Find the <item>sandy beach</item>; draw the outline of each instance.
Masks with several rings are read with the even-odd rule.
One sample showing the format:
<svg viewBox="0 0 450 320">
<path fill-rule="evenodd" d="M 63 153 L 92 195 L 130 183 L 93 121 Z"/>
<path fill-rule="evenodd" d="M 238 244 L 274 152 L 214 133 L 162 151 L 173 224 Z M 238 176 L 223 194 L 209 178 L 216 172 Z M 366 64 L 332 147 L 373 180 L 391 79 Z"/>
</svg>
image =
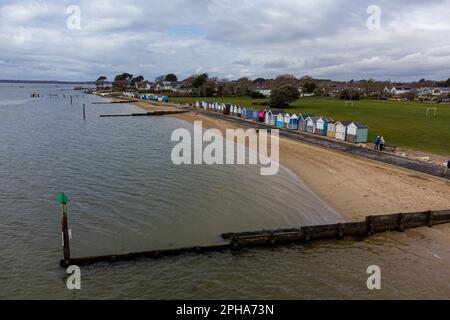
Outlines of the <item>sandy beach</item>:
<svg viewBox="0 0 450 320">
<path fill-rule="evenodd" d="M 365 216 L 391 213 L 425 211 L 430 210 L 442 210 L 450 208 L 450 181 L 420 173 L 374 161 L 353 156 L 292 140 L 280 138 L 280 162 L 292 171 L 301 179 L 318 195 L 342 214 L 347 221 L 356 221 L 363 220 Z M 191 112 L 174 116 L 180 119 L 191 122 L 196 121 L 203 121 L 203 128 L 213 128 L 221 130 L 236 128 L 237 126 L 227 121 L 215 119 L 199 113 Z M 172 106 L 164 106 L 156 105 L 145 102 L 138 102 L 134 104 L 148 111 L 163 110 L 177 110 Z"/>
</svg>

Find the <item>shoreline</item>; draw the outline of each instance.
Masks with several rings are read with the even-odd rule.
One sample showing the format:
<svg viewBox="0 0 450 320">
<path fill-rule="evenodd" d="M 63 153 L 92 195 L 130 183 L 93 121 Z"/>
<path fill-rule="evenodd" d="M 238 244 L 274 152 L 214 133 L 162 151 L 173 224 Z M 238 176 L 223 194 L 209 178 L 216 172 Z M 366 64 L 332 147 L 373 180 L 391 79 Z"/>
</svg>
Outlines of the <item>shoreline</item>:
<svg viewBox="0 0 450 320">
<path fill-rule="evenodd" d="M 280 163 L 292 172 L 326 203 L 339 212 L 346 221 L 358 221 L 369 215 L 376 215 L 400 212 L 409 212 L 433 210 L 444 210 L 450 208 L 450 182 L 443 179 L 376 161 L 346 154 L 336 151 L 280 137 Z M 187 122 L 202 121 L 205 129 L 215 128 L 223 132 L 227 129 L 241 128 L 240 126 L 225 120 L 215 119 L 199 113 L 191 112 L 170 116 Z M 148 111 L 165 110 L 177 110 L 174 106 L 163 106 L 142 101 L 129 103 Z"/>
</svg>

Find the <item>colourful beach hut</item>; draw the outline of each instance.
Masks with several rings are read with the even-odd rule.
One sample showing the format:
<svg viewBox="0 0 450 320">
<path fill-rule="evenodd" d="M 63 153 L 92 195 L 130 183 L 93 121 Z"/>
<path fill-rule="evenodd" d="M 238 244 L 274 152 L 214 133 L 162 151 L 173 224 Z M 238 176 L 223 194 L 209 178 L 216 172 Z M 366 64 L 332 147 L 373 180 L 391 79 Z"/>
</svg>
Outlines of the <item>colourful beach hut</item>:
<svg viewBox="0 0 450 320">
<path fill-rule="evenodd" d="M 359 122 L 352 122 L 347 126 L 347 130 L 346 141 L 348 141 L 354 143 L 366 143 L 368 140 L 368 126 L 363 123 Z"/>
<path fill-rule="evenodd" d="M 336 125 L 335 138 L 338 140 L 345 141 L 346 139 L 347 130 L 347 126 L 352 122 L 350 121 L 339 121 L 334 125 Z"/>
<path fill-rule="evenodd" d="M 269 120 L 269 125 L 275 126 L 277 125 L 278 115 L 282 112 L 276 111 L 271 111 L 270 117 Z"/>
<path fill-rule="evenodd" d="M 311 133 L 315 133 L 316 123 L 319 118 L 320 120 L 320 117 L 308 117 L 306 122 L 307 128 L 306 132 Z"/>
<path fill-rule="evenodd" d="M 240 105 L 237 109 L 237 116 L 242 117 L 242 108 Z"/>
<path fill-rule="evenodd" d="M 225 115 L 230 115 L 232 106 L 228 104 L 224 106 L 223 113 Z"/>
<path fill-rule="evenodd" d="M 298 130 L 299 126 L 299 117 L 295 114 L 294 114 L 290 116 L 289 122 L 286 127 L 291 130 Z"/>
<path fill-rule="evenodd" d="M 260 123 L 264 123 L 265 121 L 265 117 L 267 110 L 260 110 L 258 113 L 258 122 Z"/>
<path fill-rule="evenodd" d="M 332 122 L 329 122 L 328 125 L 327 133 L 327 137 L 332 138 L 334 139 L 336 136 L 336 123 Z"/>
<path fill-rule="evenodd" d="M 304 132 L 308 131 L 307 130 L 307 116 L 301 114 L 299 117 L 298 122 L 298 130 Z"/>
<path fill-rule="evenodd" d="M 277 127 L 282 128 L 284 127 L 284 115 L 283 113 L 279 113 L 277 116 L 276 125 Z"/>
<path fill-rule="evenodd" d="M 242 110 L 242 118 L 247 119 L 251 119 L 253 115 L 253 110 L 252 110 L 248 108 L 244 107 Z"/>
<path fill-rule="evenodd" d="M 265 114 L 265 122 L 268 126 L 270 123 L 270 121 L 273 114 L 271 110 L 268 110 Z"/>
<path fill-rule="evenodd" d="M 289 124 L 291 117 L 292 116 L 288 113 L 284 115 L 284 123 L 283 127 L 286 128 L 287 128 L 287 127 Z"/>
<path fill-rule="evenodd" d="M 317 135 L 326 136 L 327 134 L 329 120 L 327 118 L 321 117 L 316 121 L 315 132 L 313 132 Z"/>
</svg>

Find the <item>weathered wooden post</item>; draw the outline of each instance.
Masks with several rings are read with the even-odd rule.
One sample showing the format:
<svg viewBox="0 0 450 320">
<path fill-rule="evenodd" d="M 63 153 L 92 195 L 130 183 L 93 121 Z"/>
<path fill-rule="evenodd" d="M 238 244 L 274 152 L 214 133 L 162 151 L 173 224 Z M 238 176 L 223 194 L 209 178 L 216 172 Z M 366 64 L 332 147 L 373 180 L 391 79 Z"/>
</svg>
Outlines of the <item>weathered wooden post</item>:
<svg viewBox="0 0 450 320">
<path fill-rule="evenodd" d="M 85 105 L 84 103 L 83 106 L 83 119 L 86 119 Z"/>
<path fill-rule="evenodd" d="M 61 205 L 61 223 L 62 231 L 63 245 L 64 265 L 69 267 L 70 263 L 70 251 L 69 240 L 70 242 L 69 235 L 68 223 L 67 212 L 67 202 L 69 201 L 69 197 L 62 192 L 57 198 L 57 202 Z"/>
<path fill-rule="evenodd" d="M 70 97 L 70 104 L 73 105 L 72 96 L 71 94 Z"/>
</svg>

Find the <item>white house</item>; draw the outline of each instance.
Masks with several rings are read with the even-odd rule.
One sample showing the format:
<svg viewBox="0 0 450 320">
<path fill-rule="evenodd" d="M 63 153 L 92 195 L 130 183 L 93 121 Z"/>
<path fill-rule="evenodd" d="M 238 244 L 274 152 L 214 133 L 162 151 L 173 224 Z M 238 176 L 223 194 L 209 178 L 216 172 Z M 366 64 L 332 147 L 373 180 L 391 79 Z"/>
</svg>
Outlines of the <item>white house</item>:
<svg viewBox="0 0 450 320">
<path fill-rule="evenodd" d="M 434 96 L 449 95 L 450 93 L 450 88 L 446 87 L 437 87 L 432 90 L 432 95 Z"/>
<path fill-rule="evenodd" d="M 393 87 L 391 90 L 391 94 L 393 94 L 395 96 L 402 95 L 407 93 L 413 90 L 411 89 L 413 88 L 405 87 Z"/>
<path fill-rule="evenodd" d="M 433 90 L 427 87 L 423 88 L 418 89 L 419 94 L 425 96 L 427 96 L 432 95 L 433 91 Z"/>
<path fill-rule="evenodd" d="M 271 90 L 269 89 L 258 89 L 255 91 L 267 97 L 269 97 L 271 94 Z"/>
</svg>

